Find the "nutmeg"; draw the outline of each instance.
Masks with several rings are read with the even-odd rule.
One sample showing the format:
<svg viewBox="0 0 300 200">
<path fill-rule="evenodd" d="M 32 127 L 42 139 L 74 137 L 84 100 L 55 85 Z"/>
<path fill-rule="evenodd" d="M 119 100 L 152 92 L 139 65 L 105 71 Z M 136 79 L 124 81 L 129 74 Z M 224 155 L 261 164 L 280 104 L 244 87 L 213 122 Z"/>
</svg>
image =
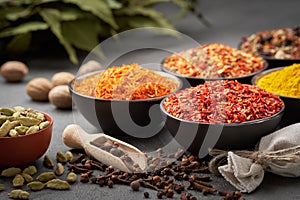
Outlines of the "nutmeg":
<svg viewBox="0 0 300 200">
<path fill-rule="evenodd" d="M 72 73 L 68 72 L 59 72 L 55 74 L 54 74 L 52 78 L 51 79 L 51 80 L 53 87 L 60 85 L 68 85 L 69 82 L 75 78 L 75 77 Z"/>
<path fill-rule="evenodd" d="M 101 70 L 103 68 L 101 64 L 98 62 L 94 60 L 91 60 L 81 66 L 79 70 L 78 71 L 78 75 L 82 75 L 90 72 Z"/>
<path fill-rule="evenodd" d="M 28 74 L 28 68 L 23 62 L 17 61 L 9 61 L 5 63 L 1 66 L 1 75 L 7 80 L 5 81 L 12 82 L 18 82 L 22 81 L 24 77 Z"/>
<path fill-rule="evenodd" d="M 39 101 L 48 101 L 48 96 L 50 89 L 51 91 L 52 86 L 51 82 L 47 79 L 45 78 L 39 77 L 33 79 L 27 84 L 26 89 L 26 93 L 30 96 L 32 100 Z"/>
<path fill-rule="evenodd" d="M 62 109 L 68 109 L 72 108 L 72 100 L 71 95 L 69 91 L 69 89 L 67 85 L 59 85 L 50 90 L 49 95 L 48 95 L 50 103 L 54 105 L 56 107 Z"/>
</svg>

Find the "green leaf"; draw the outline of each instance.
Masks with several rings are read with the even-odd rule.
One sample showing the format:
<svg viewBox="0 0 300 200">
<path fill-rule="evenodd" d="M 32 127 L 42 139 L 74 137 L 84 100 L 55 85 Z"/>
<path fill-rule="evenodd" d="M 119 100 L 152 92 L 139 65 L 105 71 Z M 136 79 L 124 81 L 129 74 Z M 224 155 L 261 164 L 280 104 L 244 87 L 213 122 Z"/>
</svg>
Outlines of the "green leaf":
<svg viewBox="0 0 300 200">
<path fill-rule="evenodd" d="M 69 56 L 69 59 L 75 64 L 79 63 L 78 62 L 78 61 L 75 49 L 72 46 L 68 41 L 62 34 L 61 28 L 61 24 L 60 20 L 61 18 L 60 13 L 58 10 L 54 9 L 43 9 L 39 11 L 39 13 L 44 20 L 46 22 L 49 24 L 50 28 L 54 35 L 58 38 L 59 42 L 63 45 L 67 52 Z"/>
<path fill-rule="evenodd" d="M 109 24 L 114 28 L 117 29 L 118 27 L 114 19 L 114 17 L 109 6 L 106 2 L 107 1 L 99 0 L 87 0 L 89 1 L 83 0 L 63 0 L 63 2 L 67 3 L 71 3 L 76 5 L 83 10 L 87 11 L 92 13 L 100 19 Z"/>
<path fill-rule="evenodd" d="M 123 5 L 119 2 L 115 0 L 106 0 L 106 1 L 108 5 L 111 9 L 120 9 L 122 6 Z"/>
<path fill-rule="evenodd" d="M 33 31 L 42 30 L 48 29 L 49 26 L 46 23 L 42 22 L 34 21 L 30 21 L 32 22 L 27 22 L 15 27 L 11 27 L 7 28 L 0 32 L 0 38 L 22 34 Z"/>
<path fill-rule="evenodd" d="M 82 19 L 78 20 L 69 22 L 64 22 L 62 25 L 62 33 L 69 42 L 73 45 L 79 49 L 81 49 L 89 52 L 93 50 L 99 43 L 98 37 L 100 28 L 98 24 L 91 20 Z M 100 48 L 97 48 L 95 53 L 102 58 L 103 54 L 103 53 L 97 50 Z"/>
<path fill-rule="evenodd" d="M 86 14 L 80 10 L 75 8 L 67 7 L 63 7 L 61 8 L 60 9 L 60 16 L 61 20 L 66 21 L 71 21 L 76 20 L 82 18 L 84 18 Z"/>
<path fill-rule="evenodd" d="M 155 4 L 167 2 L 173 1 L 171 0 L 145 0 L 144 1 L 140 1 L 139 0 L 138 5 L 145 7 L 152 6 Z"/>
<path fill-rule="evenodd" d="M 148 18 L 143 16 L 133 16 L 135 17 L 131 17 L 130 21 L 128 23 L 132 28 L 147 27 L 158 27 L 170 29 L 174 30 L 175 28 L 165 20 L 157 20 L 152 18 Z"/>
<path fill-rule="evenodd" d="M 7 19 L 12 21 L 16 21 L 17 19 L 27 17 L 33 14 L 33 6 L 30 6 L 25 9 L 17 10 L 19 9 L 14 10 L 13 12 L 9 12 L 6 16 Z"/>
<path fill-rule="evenodd" d="M 15 36 L 8 44 L 7 46 L 7 50 L 8 52 L 12 52 L 18 54 L 24 53 L 30 46 L 32 34 L 30 33 L 23 33 L 25 34 L 20 34 Z"/>
<path fill-rule="evenodd" d="M 134 27 L 146 27 L 150 26 L 155 27 L 160 27 L 172 29 L 175 29 L 164 17 L 160 12 L 154 10 L 149 8 L 135 7 L 126 7 L 128 8 L 121 9 L 115 12 L 119 15 L 119 14 L 126 15 L 134 17 L 135 18 L 129 19 L 131 21 L 127 22 L 132 25 Z M 145 16 L 143 17 L 139 17 L 139 15 L 141 16 Z M 144 23 L 143 21 L 144 19 Z"/>
</svg>

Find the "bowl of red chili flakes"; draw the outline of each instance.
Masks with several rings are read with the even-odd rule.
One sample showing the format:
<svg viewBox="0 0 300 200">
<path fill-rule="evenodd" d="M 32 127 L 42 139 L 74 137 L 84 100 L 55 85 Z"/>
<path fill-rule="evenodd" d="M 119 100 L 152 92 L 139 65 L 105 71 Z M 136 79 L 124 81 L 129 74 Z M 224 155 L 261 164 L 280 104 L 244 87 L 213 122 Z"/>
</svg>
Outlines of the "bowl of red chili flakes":
<svg viewBox="0 0 300 200">
<path fill-rule="evenodd" d="M 154 135 L 162 129 L 164 125 L 164 119 L 161 114 L 159 106 L 160 102 L 163 98 L 180 89 L 182 85 L 181 81 L 176 77 L 165 72 L 146 69 L 134 63 L 130 65 L 114 66 L 108 68 L 104 70 L 93 72 L 76 77 L 69 85 L 73 100 L 76 106 L 84 117 L 94 126 L 108 134 L 116 136 L 121 135 L 129 135 L 142 138 L 146 138 Z"/>
<path fill-rule="evenodd" d="M 169 56 L 165 57 L 162 63 L 162 70 L 173 75 L 177 76 L 183 80 L 185 86 L 196 86 L 205 82 L 205 81 L 220 80 L 224 79 L 229 80 L 238 80 L 243 83 L 251 83 L 251 78 L 267 68 L 267 62 L 263 58 L 249 54 L 234 48 L 221 44 L 217 44 L 213 43 L 188 49 L 178 53 L 174 53 Z"/>
<path fill-rule="evenodd" d="M 166 119 L 165 125 L 167 129 L 174 137 L 177 142 L 192 153 L 197 155 L 202 151 L 207 153 L 209 148 L 216 148 L 228 150 L 237 149 L 252 149 L 259 140 L 265 135 L 270 133 L 276 129 L 282 117 L 285 106 L 283 101 L 278 97 L 255 86 L 247 84 L 243 84 L 233 80 L 219 80 L 215 81 L 209 81 L 194 87 L 190 87 L 179 91 L 165 98 L 160 105 L 161 110 Z"/>
<path fill-rule="evenodd" d="M 242 37 L 241 42 L 238 48 L 245 52 L 250 53 L 257 56 L 262 56 L 268 63 L 270 68 L 290 65 L 294 63 L 300 63 L 300 27 L 298 26 L 291 28 L 283 28 L 268 30 L 263 31 L 252 34 L 247 37 Z"/>
</svg>

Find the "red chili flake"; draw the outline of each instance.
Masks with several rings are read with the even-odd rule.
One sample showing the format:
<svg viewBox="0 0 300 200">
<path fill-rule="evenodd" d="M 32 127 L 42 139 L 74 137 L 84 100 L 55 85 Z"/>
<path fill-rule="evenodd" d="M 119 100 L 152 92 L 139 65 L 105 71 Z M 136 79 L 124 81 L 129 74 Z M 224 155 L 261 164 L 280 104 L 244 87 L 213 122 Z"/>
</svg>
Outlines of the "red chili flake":
<svg viewBox="0 0 300 200">
<path fill-rule="evenodd" d="M 242 37 L 241 50 L 257 56 L 261 56 L 272 57 L 278 59 L 300 59 L 300 27 L 295 27 L 293 28 L 285 28 L 270 30 L 263 31 L 253 34 L 248 37 Z"/>
<path fill-rule="evenodd" d="M 225 45 L 219 44 L 209 44 L 207 45 L 201 46 L 183 51 L 179 53 L 173 54 L 169 56 L 164 60 L 163 65 L 166 69 L 172 72 L 182 75 L 191 77 L 206 78 L 214 78 L 227 77 L 225 78 L 238 77 L 248 75 L 263 69 L 266 62 L 263 59 Z"/>
<path fill-rule="evenodd" d="M 217 81 L 208 81 L 195 87 L 192 87 L 181 90 L 173 94 L 166 99 L 164 103 L 164 107 L 166 111 L 175 117 L 186 120 L 207 123 L 239 123 L 269 117 L 279 112 L 283 108 L 284 104 L 280 98 L 253 85 L 243 84 L 240 83 L 235 80 L 219 80 Z"/>
</svg>

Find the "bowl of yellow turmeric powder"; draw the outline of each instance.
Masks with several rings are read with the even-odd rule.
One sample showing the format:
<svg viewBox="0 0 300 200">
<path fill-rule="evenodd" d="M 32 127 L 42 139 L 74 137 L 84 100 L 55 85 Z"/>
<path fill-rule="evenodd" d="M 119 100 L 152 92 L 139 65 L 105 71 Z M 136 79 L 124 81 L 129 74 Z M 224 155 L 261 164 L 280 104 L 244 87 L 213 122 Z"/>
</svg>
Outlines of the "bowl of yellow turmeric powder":
<svg viewBox="0 0 300 200">
<path fill-rule="evenodd" d="M 284 101 L 285 105 L 285 110 L 284 115 L 280 124 L 281 127 L 289 125 L 295 123 L 300 122 L 300 116 L 299 118 L 300 108 L 300 63 L 296 63 L 289 66 L 274 68 L 267 70 L 257 75 L 252 78 L 252 84 L 256 85 L 261 88 L 267 91 L 279 96 Z"/>
</svg>

